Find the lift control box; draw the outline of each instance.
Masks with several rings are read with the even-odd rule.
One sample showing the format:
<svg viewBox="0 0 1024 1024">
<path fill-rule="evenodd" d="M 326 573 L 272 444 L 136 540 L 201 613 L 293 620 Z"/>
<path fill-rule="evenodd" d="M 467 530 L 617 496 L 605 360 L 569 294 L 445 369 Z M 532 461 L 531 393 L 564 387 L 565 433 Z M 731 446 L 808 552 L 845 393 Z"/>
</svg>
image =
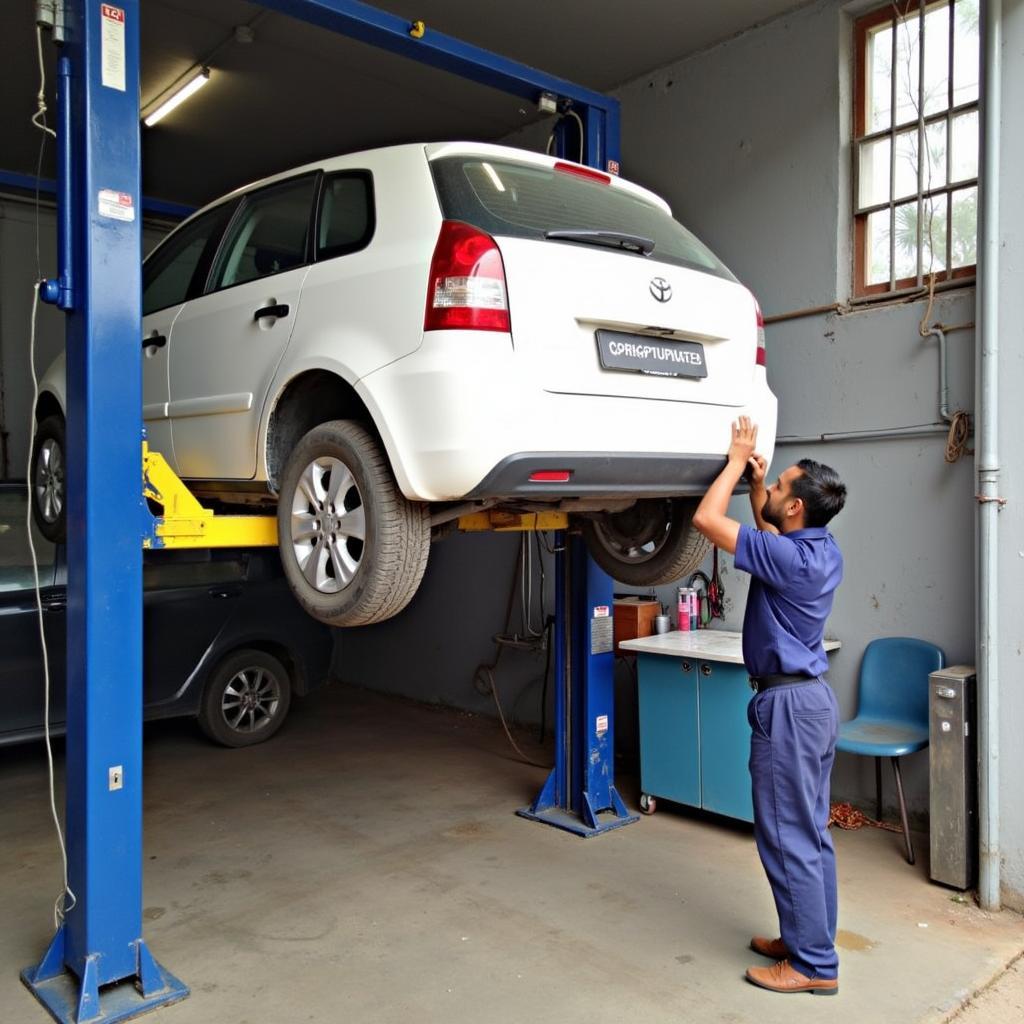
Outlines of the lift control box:
<svg viewBox="0 0 1024 1024">
<path fill-rule="evenodd" d="M 974 667 L 959 665 L 935 671 L 929 675 L 930 847 L 930 874 L 933 881 L 962 890 L 973 887 L 976 878 L 978 841 L 977 816 L 976 674 Z"/>
</svg>

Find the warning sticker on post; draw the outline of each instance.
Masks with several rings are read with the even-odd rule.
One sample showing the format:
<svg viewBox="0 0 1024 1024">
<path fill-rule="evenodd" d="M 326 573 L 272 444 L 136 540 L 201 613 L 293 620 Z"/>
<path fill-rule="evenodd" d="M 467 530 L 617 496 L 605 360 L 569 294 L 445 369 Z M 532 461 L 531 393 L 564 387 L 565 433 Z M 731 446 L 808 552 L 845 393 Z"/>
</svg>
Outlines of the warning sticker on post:
<svg viewBox="0 0 1024 1024">
<path fill-rule="evenodd" d="M 131 222 L 135 220 L 135 207 L 131 194 L 109 189 L 101 189 L 98 193 L 98 212 L 99 216 L 126 222 Z"/>
<path fill-rule="evenodd" d="M 125 24 L 125 10 L 108 4 L 100 4 L 101 20 L 101 82 L 103 86 L 121 91 L 126 91 Z"/>
</svg>

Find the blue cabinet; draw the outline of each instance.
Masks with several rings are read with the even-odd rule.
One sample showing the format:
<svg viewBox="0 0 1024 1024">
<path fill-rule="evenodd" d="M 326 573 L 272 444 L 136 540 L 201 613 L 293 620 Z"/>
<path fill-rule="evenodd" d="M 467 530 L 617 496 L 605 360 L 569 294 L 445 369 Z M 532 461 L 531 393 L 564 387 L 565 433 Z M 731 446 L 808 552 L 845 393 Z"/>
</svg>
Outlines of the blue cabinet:
<svg viewBox="0 0 1024 1024">
<path fill-rule="evenodd" d="M 661 797 L 746 821 L 753 821 L 750 775 L 748 767 L 750 730 L 745 713 L 751 694 L 744 666 L 693 658 L 637 653 L 641 776 L 641 788 L 646 797 Z"/>
<path fill-rule="evenodd" d="M 677 802 L 699 806 L 701 802 L 701 772 L 698 736 L 698 690 L 695 663 L 681 661 L 677 658 L 640 654 L 638 658 L 638 712 L 641 758 L 641 787 L 644 793 L 663 797 Z"/>
</svg>

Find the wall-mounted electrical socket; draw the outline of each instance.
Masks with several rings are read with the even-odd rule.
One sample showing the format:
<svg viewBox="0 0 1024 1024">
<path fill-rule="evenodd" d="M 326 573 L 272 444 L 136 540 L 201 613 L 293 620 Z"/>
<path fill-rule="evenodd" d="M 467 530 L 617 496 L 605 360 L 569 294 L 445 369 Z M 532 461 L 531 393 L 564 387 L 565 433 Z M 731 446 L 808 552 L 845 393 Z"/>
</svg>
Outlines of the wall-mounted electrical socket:
<svg viewBox="0 0 1024 1024">
<path fill-rule="evenodd" d="M 117 765 L 109 768 L 108 773 L 108 787 L 110 791 L 121 790 L 123 787 L 123 766 Z"/>
</svg>

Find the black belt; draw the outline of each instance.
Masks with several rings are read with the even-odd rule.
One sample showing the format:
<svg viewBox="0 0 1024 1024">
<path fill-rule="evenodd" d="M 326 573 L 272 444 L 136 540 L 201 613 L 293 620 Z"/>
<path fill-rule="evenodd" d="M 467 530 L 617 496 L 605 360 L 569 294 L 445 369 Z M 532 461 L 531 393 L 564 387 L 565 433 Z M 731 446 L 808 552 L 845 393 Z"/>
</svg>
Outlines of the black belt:
<svg viewBox="0 0 1024 1024">
<path fill-rule="evenodd" d="M 800 674 L 769 674 L 767 675 L 749 677 L 751 689 L 758 692 L 778 686 L 816 682 L 821 677 L 812 677 Z"/>
</svg>

